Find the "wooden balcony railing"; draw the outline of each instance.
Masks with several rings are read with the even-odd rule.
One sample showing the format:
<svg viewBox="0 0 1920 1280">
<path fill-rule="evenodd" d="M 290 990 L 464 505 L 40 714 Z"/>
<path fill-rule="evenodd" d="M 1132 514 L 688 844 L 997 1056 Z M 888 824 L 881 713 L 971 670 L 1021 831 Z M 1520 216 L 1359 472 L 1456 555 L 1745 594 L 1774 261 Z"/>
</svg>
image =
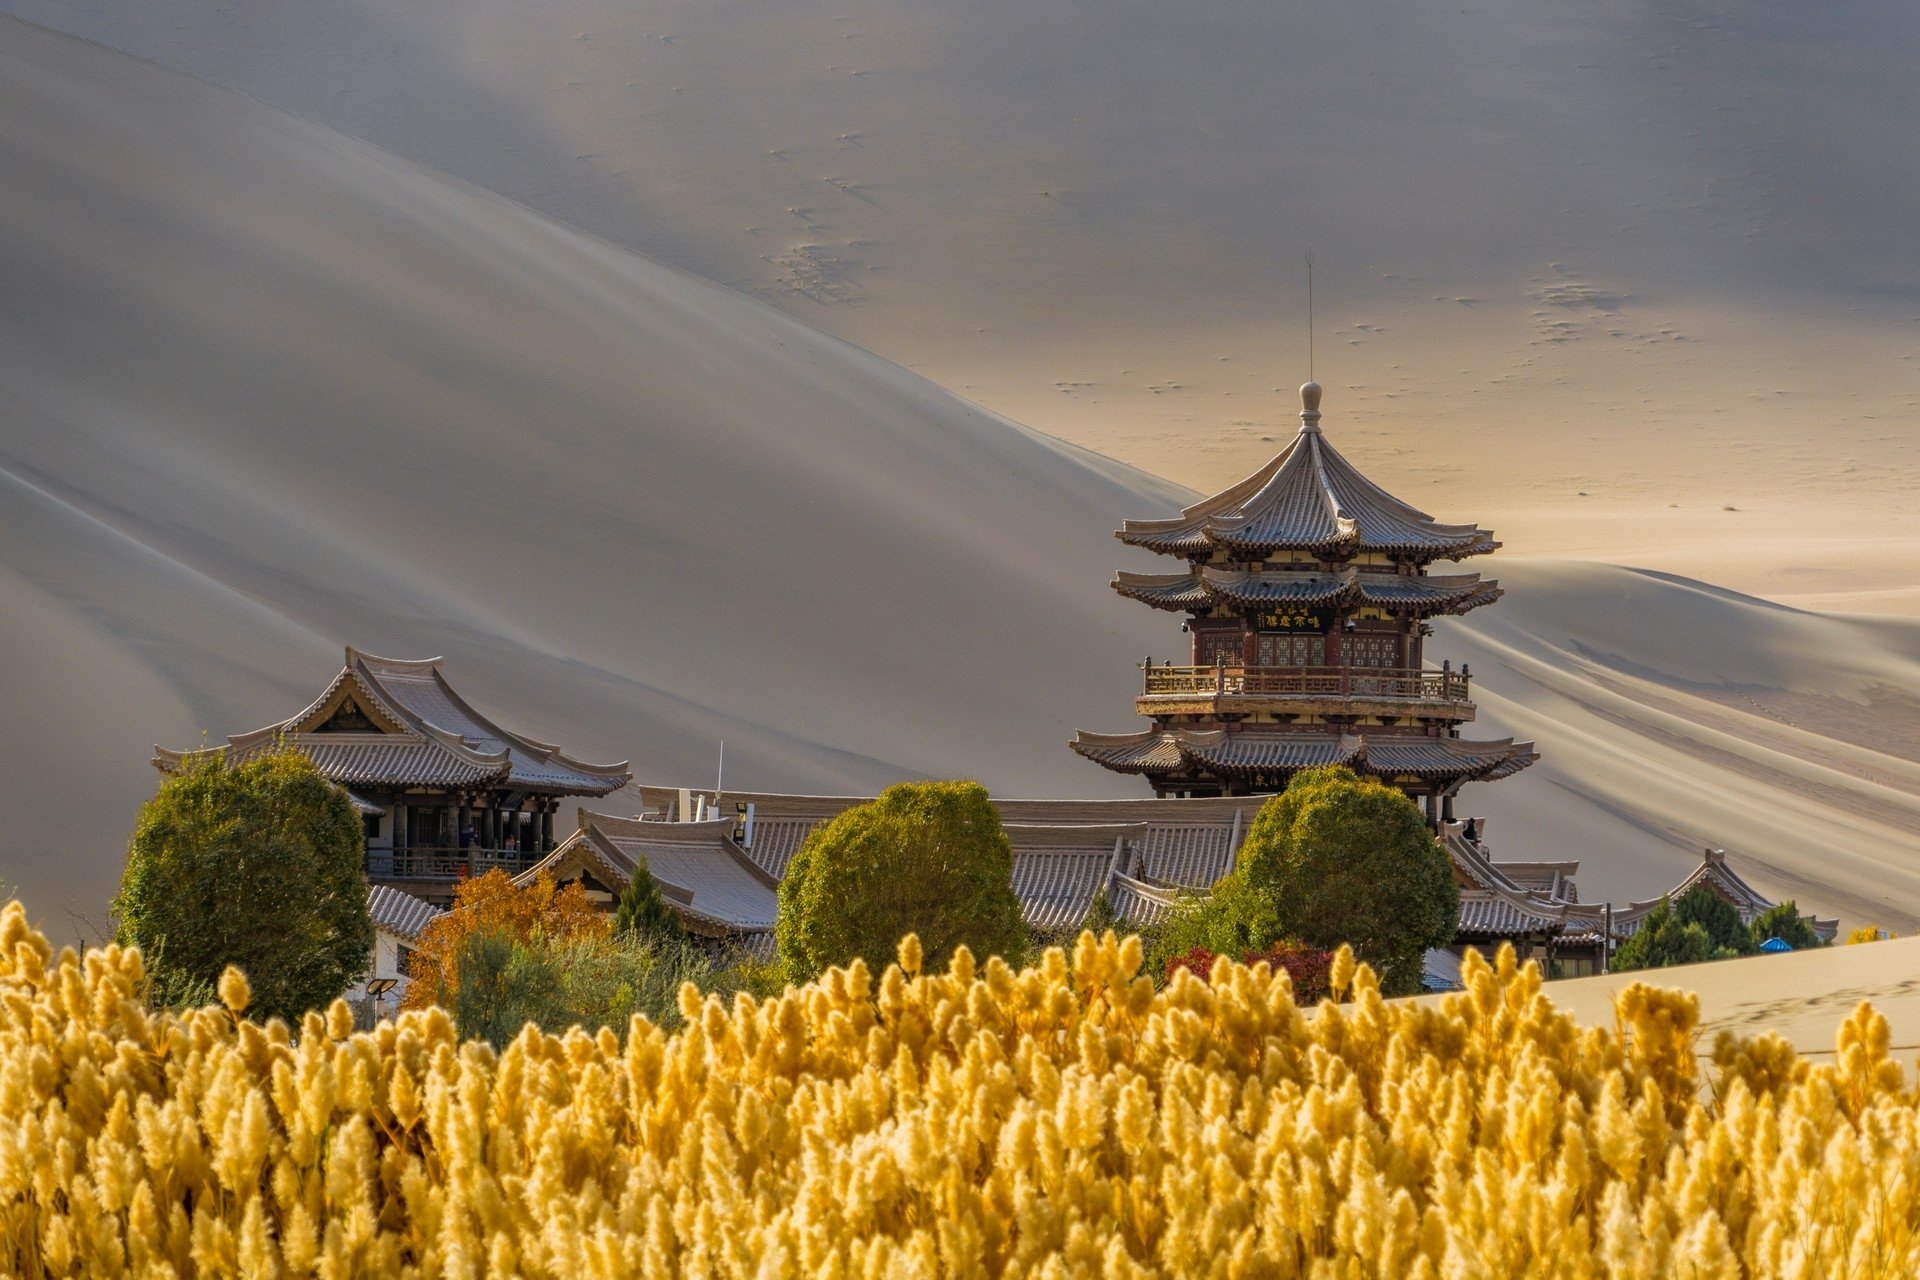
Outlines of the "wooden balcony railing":
<svg viewBox="0 0 1920 1280">
<path fill-rule="evenodd" d="M 538 852 L 488 849 L 475 846 L 463 849 L 455 847 L 418 847 L 397 851 L 385 849 L 368 850 L 365 855 L 365 873 L 372 880 L 440 880 L 453 881 L 481 875 L 498 868 L 514 876 L 536 864 L 546 854 Z"/>
<path fill-rule="evenodd" d="M 1184 666 L 1149 664 L 1144 667 L 1143 694 L 1150 696 L 1274 695 L 1304 697 L 1348 697 L 1416 701 L 1463 701 L 1469 699 L 1470 676 L 1464 672 L 1345 667 L 1280 668 L 1232 665 Z"/>
</svg>

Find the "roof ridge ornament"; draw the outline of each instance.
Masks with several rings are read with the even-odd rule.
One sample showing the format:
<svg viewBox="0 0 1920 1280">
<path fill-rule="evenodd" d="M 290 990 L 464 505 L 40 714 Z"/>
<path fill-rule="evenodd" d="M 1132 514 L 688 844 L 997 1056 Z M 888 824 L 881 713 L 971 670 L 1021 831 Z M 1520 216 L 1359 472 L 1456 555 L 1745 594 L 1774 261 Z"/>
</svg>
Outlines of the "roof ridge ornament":
<svg viewBox="0 0 1920 1280">
<path fill-rule="evenodd" d="M 1300 416 L 1302 423 L 1301 433 L 1318 435 L 1321 431 L 1319 424 L 1322 416 L 1320 408 L 1323 388 L 1317 382 L 1309 380 L 1300 387 L 1302 407 Z"/>
</svg>

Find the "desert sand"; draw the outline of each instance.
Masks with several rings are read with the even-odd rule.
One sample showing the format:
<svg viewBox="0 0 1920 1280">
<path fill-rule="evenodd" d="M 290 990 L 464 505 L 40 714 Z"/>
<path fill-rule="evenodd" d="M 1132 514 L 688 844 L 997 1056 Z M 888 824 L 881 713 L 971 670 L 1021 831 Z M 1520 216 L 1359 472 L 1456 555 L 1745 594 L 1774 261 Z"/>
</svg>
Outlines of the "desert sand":
<svg viewBox="0 0 1920 1280">
<path fill-rule="evenodd" d="M 594 759 L 628 758 L 647 781 L 705 784 L 722 739 L 735 786 L 847 792 L 914 775 L 973 775 L 1005 794 L 1139 794 L 1065 749 L 1073 728 L 1127 729 L 1140 657 L 1178 653 L 1177 624 L 1107 590 L 1114 568 L 1144 563 L 1109 536 L 1122 518 L 1168 512 L 1188 492 L 997 414 L 784 311 L 262 102 L 24 22 L 0 22 L 0 607 L 0 796 L 0 873 L 58 933 L 67 909 L 101 924 L 136 808 L 154 785 L 149 749 L 250 729 L 293 713 L 334 673 L 342 642 L 401 657 L 446 653 L 459 686 L 508 723 Z M 1920 746 L 1913 729 L 1920 623 L 1812 614 L 1667 575 L 1508 554 L 1481 563 L 1511 588 L 1497 607 L 1444 627 L 1433 652 L 1473 663 L 1482 727 L 1536 738 L 1547 759 L 1513 780 L 1467 792 L 1501 857 L 1581 857 L 1585 898 L 1648 896 L 1684 875 L 1705 843 L 1727 847 L 1756 883 L 1825 912 L 1907 929 L 1920 915 Z M 1597 556 L 1611 525 L 1564 523 L 1587 541 L 1560 547 L 1500 525 L 1501 470 L 1482 471 L 1437 420 L 1468 403 L 1409 375 L 1404 402 L 1330 389 L 1326 429 L 1350 458 L 1446 518 L 1490 521 L 1515 550 Z M 1746 454 L 1675 439 L 1669 421 L 1634 426 L 1613 448 L 1649 477 L 1673 458 L 1768 474 L 1829 446 L 1831 436 L 1754 437 Z M 1215 451 L 1177 480 L 1252 469 L 1290 436 L 1296 401 L 1263 385 L 1235 411 L 1257 426 L 1192 441 Z M 1789 526 L 1730 540 L 1722 529 L 1750 511 L 1674 514 L 1733 565 L 1741 548 L 1801 546 Z M 1894 545 L 1871 512 L 1889 491 L 1878 481 L 1806 525 Z M 253 32 L 267 53 L 344 15 L 324 7 Z M 1545 435 L 1507 461 L 1581 455 Z M 974 351 L 980 369 L 1016 379 L 1020 362 Z M 1572 386 L 1559 412 L 1596 412 Z M 1263 351 L 1262 384 L 1287 366 Z M 1031 321 L 1019 295 L 995 307 Z M 1105 321 L 1123 309 L 1082 298 Z"/>
<path fill-rule="evenodd" d="M 1920 15 L 1910 5 L 1466 3 L 1446 6 L 1258 0 L 1084 4 L 882 0 L 421 0 L 401 6 L 322 0 L 211 6 L 179 0 L 0 0 L 5 9 L 225 83 L 776 305 L 999 413 L 1199 490 L 1217 488 L 1277 438 L 1273 396 L 1305 378 L 1303 252 L 1318 256 L 1317 374 L 1343 435 L 1398 492 L 1484 519 L 1527 554 L 1642 565 L 1820 609 L 1920 610 L 1914 414 L 1920 403 L 1920 152 L 1908 144 L 1920 122 Z"/>
<path fill-rule="evenodd" d="M 1623 973 L 1554 982 L 1548 992 L 1554 1005 L 1587 1026 L 1614 1026 L 1614 994 L 1636 981 L 1695 992 L 1700 1001 L 1698 1052 L 1710 1056 L 1716 1036 L 1723 1031 L 1749 1037 L 1772 1031 L 1788 1039 L 1802 1055 L 1831 1058 L 1840 1025 L 1862 1001 L 1869 1001 L 1890 1023 L 1892 1056 L 1904 1065 L 1911 1065 L 1920 1049 L 1920 939 L 1900 938 L 1865 946 L 1839 946 L 1789 954 L 1756 956 L 1651 972 Z M 1431 1003 L 1445 996 L 1418 997 Z"/>
</svg>

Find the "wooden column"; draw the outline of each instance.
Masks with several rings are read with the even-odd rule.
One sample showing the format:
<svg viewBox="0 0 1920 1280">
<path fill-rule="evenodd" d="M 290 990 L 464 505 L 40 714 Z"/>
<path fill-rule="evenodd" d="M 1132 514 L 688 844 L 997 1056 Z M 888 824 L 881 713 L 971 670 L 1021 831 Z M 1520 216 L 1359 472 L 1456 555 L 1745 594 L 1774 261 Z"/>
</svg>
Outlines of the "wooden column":
<svg viewBox="0 0 1920 1280">
<path fill-rule="evenodd" d="M 556 801 L 551 798 L 545 798 L 541 804 L 539 848 L 542 853 L 548 852 L 554 847 L 553 838 L 553 818 Z"/>
<path fill-rule="evenodd" d="M 393 829 L 392 838 L 393 852 L 396 858 L 404 852 L 407 846 L 409 837 L 409 809 L 404 796 L 398 796 L 393 807 Z"/>
</svg>

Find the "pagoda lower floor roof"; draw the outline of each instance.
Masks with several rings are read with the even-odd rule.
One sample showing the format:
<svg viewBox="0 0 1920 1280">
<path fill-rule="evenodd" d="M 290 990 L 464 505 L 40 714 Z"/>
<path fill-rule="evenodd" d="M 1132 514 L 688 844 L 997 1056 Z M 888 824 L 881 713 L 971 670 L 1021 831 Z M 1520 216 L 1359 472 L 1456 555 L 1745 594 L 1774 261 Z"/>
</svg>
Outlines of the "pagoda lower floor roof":
<svg viewBox="0 0 1920 1280">
<path fill-rule="evenodd" d="M 1114 735 L 1079 732 L 1070 744 L 1077 753 L 1114 771 L 1146 775 L 1162 775 L 1188 771 L 1235 779 L 1337 764 L 1379 777 L 1430 780 L 1493 780 L 1514 774 L 1539 758 L 1531 743 L 1505 739 L 1485 742 L 1446 737 L 1309 733 L 1247 729 L 1206 729 L 1180 727 Z"/>
<path fill-rule="evenodd" d="M 1497 582 L 1483 580 L 1477 573 L 1435 575 L 1364 572 L 1351 565 L 1329 572 L 1309 570 L 1249 570 L 1204 566 L 1186 573 L 1164 575 L 1121 571 L 1110 585 L 1121 594 L 1159 608 L 1175 611 L 1201 610 L 1215 604 L 1244 608 L 1355 606 L 1372 605 L 1403 615 L 1422 617 L 1440 613 L 1461 613 L 1496 600 L 1503 593 Z"/>
</svg>

